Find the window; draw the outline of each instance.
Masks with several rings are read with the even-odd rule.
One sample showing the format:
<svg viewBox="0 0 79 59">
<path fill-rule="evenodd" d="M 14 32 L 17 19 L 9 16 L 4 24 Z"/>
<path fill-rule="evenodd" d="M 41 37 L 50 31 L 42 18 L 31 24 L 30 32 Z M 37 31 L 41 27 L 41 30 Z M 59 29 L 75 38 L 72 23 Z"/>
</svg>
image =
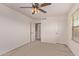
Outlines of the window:
<svg viewBox="0 0 79 59">
<path fill-rule="evenodd" d="M 79 26 L 79 16 L 76 18 L 74 18 L 74 22 L 73 26 Z"/>
<path fill-rule="evenodd" d="M 79 43 L 79 9 L 75 12 L 74 13 L 72 16 L 72 24 L 73 22 L 72 27 L 72 38 L 74 41 Z"/>
</svg>

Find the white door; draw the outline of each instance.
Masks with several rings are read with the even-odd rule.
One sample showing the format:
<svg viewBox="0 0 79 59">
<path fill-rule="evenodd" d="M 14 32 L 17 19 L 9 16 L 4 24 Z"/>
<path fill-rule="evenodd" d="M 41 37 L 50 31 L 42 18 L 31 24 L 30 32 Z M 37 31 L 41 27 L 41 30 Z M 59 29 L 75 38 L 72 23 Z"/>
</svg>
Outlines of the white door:
<svg viewBox="0 0 79 59">
<path fill-rule="evenodd" d="M 33 24 L 30 24 L 30 41 L 34 41 L 35 39 L 35 23 L 31 23 Z"/>
<path fill-rule="evenodd" d="M 60 28 L 58 28 L 58 26 L 60 27 L 60 25 L 58 25 L 58 21 L 57 19 L 53 19 L 53 20 L 50 18 L 47 19 L 49 20 L 42 20 L 41 23 L 42 21 L 41 26 L 41 41 L 43 42 L 56 43 L 58 43 L 56 42 L 60 40 L 60 35 L 59 37 L 60 33 L 59 35 L 60 30 L 59 32 Z"/>
</svg>

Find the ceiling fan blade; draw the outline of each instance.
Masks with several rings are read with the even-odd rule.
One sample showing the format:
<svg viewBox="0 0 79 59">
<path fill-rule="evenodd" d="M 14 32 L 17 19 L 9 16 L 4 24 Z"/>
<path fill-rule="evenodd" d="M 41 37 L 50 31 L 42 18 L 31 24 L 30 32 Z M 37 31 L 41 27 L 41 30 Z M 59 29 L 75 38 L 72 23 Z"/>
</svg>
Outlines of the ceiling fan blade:
<svg viewBox="0 0 79 59">
<path fill-rule="evenodd" d="M 44 3 L 40 5 L 40 7 L 44 7 L 52 4 L 50 3 Z"/>
<path fill-rule="evenodd" d="M 33 8 L 31 7 L 19 7 L 22 8 Z"/>
<path fill-rule="evenodd" d="M 48 13 L 47 12 L 41 9 L 37 9 L 44 13 Z"/>
</svg>

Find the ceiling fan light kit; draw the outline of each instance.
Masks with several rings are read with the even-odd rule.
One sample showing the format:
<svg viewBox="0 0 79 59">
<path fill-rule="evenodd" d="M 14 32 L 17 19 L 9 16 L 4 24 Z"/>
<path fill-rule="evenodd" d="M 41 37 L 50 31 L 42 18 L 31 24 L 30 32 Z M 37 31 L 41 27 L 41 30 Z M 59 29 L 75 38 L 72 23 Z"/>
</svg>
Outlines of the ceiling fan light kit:
<svg viewBox="0 0 79 59">
<path fill-rule="evenodd" d="M 42 9 L 41 8 L 41 7 L 45 7 L 46 6 L 51 5 L 51 3 L 44 3 L 40 5 L 39 3 L 32 3 L 32 7 L 19 7 L 22 8 L 32 8 L 32 14 L 40 13 L 38 12 L 40 11 L 44 13 L 48 13 Z"/>
<path fill-rule="evenodd" d="M 40 13 L 38 12 L 40 11 L 36 8 L 32 8 L 32 14 Z"/>
</svg>

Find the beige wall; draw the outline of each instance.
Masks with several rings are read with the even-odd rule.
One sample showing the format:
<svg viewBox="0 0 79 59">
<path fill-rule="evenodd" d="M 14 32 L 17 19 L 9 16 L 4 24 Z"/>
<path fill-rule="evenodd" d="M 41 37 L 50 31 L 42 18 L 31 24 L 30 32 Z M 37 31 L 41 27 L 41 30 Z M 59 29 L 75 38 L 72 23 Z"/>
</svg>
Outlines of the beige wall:
<svg viewBox="0 0 79 59">
<path fill-rule="evenodd" d="M 30 42 L 30 25 L 31 19 L 26 16 L 23 15 L 5 6 L 1 4 L 0 5 L 0 54 L 7 52 L 20 46 L 29 42 Z"/>
<path fill-rule="evenodd" d="M 67 40 L 67 17 L 65 16 L 53 16 L 51 17 L 46 17 L 46 20 L 41 20 L 41 24 L 42 22 L 41 27 L 41 34 L 42 42 L 55 43 L 57 43 L 66 44 Z"/>
<path fill-rule="evenodd" d="M 68 18 L 68 43 L 67 44 L 72 51 L 75 55 L 79 55 L 79 43 L 76 43 L 76 42 L 72 40 L 72 14 L 79 8 L 79 4 L 75 4 L 69 13 Z"/>
</svg>

